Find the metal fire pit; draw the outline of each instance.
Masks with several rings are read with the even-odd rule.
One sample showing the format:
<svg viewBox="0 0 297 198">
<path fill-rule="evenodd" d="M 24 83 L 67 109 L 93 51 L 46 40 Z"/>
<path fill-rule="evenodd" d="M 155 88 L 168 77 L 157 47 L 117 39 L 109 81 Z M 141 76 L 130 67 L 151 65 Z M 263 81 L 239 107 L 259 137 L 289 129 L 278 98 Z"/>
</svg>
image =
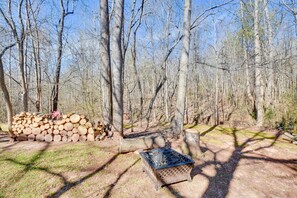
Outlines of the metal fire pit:
<svg viewBox="0 0 297 198">
<path fill-rule="evenodd" d="M 155 190 L 159 190 L 163 185 L 170 184 L 186 180 L 191 181 L 190 173 L 193 167 L 194 163 L 192 159 L 173 150 L 169 148 L 158 148 L 145 152 L 141 152 L 140 154 L 143 164 L 143 172 L 144 170 L 155 184 Z"/>
</svg>

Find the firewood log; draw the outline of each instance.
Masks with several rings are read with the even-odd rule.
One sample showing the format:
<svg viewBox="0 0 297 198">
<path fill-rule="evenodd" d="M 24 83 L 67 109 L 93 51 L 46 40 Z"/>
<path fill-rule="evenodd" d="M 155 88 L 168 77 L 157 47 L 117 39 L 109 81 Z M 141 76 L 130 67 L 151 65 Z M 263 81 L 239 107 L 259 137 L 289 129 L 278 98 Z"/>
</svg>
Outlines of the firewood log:
<svg viewBox="0 0 297 198">
<path fill-rule="evenodd" d="M 69 122 L 70 123 L 65 123 L 64 125 L 64 129 L 67 131 L 71 131 L 73 128 L 73 124 Z"/>
<path fill-rule="evenodd" d="M 80 120 L 80 115 L 76 114 L 74 114 L 70 116 L 70 121 L 73 123 L 78 123 Z"/>
<path fill-rule="evenodd" d="M 71 137 L 73 135 L 73 131 L 68 131 L 67 134 L 68 137 Z"/>
<path fill-rule="evenodd" d="M 33 134 L 37 135 L 41 133 L 41 129 L 39 128 L 33 128 L 32 131 Z"/>
<path fill-rule="evenodd" d="M 67 131 L 63 130 L 61 132 L 60 130 L 60 135 L 65 136 L 67 135 Z"/>
<path fill-rule="evenodd" d="M 72 131 L 74 133 L 78 133 L 78 129 L 77 128 L 73 128 Z"/>
<path fill-rule="evenodd" d="M 82 135 L 79 137 L 79 141 L 83 142 L 87 140 L 87 136 L 86 135 Z"/>
<path fill-rule="evenodd" d="M 87 121 L 85 120 L 87 119 L 81 119 L 79 123 L 81 125 L 85 125 Z"/>
<path fill-rule="evenodd" d="M 119 149 L 118 148 L 119 153 L 126 153 L 135 151 L 141 149 L 150 149 L 154 148 L 163 147 L 165 146 L 165 139 L 161 136 L 146 136 L 148 137 L 132 138 L 126 139 L 122 139 L 120 140 Z"/>
<path fill-rule="evenodd" d="M 28 141 L 35 141 L 35 135 L 34 134 L 30 134 L 29 136 L 28 134 Z"/>
<path fill-rule="evenodd" d="M 45 140 L 46 135 L 41 134 L 37 134 L 39 135 L 36 135 L 36 141 L 40 141 L 41 142 Z"/>
<path fill-rule="evenodd" d="M 87 128 L 88 128 L 92 127 L 92 123 L 90 122 L 88 122 L 85 124 Z"/>
<path fill-rule="evenodd" d="M 61 139 L 61 135 L 54 135 L 54 142 L 60 142 L 62 138 Z"/>
<path fill-rule="evenodd" d="M 50 123 L 49 125 L 48 123 L 44 125 L 44 129 L 49 129 L 50 127 Z"/>
<path fill-rule="evenodd" d="M 87 130 L 88 131 L 86 127 L 82 126 L 79 126 L 78 129 L 79 134 L 83 135 L 87 134 Z"/>
<path fill-rule="evenodd" d="M 23 130 L 23 133 L 27 135 L 30 135 L 32 132 L 31 128 L 27 128 Z"/>
<path fill-rule="evenodd" d="M 52 134 L 53 132 L 53 130 L 51 128 L 47 130 L 48 134 Z"/>
<path fill-rule="evenodd" d="M 28 140 L 28 136 L 24 134 L 21 134 L 15 138 L 17 139 L 15 140 L 20 141 L 27 141 Z"/>
<path fill-rule="evenodd" d="M 62 136 L 62 140 L 63 142 L 67 142 L 68 140 L 67 136 Z"/>
<path fill-rule="evenodd" d="M 73 142 L 78 142 L 79 138 L 79 134 L 73 134 L 71 138 Z"/>
<path fill-rule="evenodd" d="M 56 135 L 57 135 L 61 132 L 57 129 L 55 129 L 54 131 L 53 129 L 53 134 Z"/>
<path fill-rule="evenodd" d="M 58 130 L 60 131 L 64 130 L 64 125 L 59 125 Z"/>
<path fill-rule="evenodd" d="M 44 138 L 45 141 L 48 142 L 52 142 L 53 141 L 53 137 L 52 134 L 47 134 Z"/>
<path fill-rule="evenodd" d="M 87 140 L 90 141 L 94 141 L 95 140 L 94 135 L 95 134 L 88 134 L 87 136 Z"/>
<path fill-rule="evenodd" d="M 89 128 L 88 131 L 89 134 L 94 134 L 94 129 L 93 128 Z"/>
</svg>

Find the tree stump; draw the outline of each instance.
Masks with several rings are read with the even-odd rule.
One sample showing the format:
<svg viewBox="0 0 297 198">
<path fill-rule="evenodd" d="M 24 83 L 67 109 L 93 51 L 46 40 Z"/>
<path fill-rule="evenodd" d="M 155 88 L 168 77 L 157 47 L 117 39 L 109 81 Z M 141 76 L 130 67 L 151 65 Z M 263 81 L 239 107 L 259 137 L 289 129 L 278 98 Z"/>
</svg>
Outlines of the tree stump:
<svg viewBox="0 0 297 198">
<path fill-rule="evenodd" d="M 186 129 L 184 132 L 184 138 L 182 144 L 182 150 L 183 154 L 188 155 L 195 159 L 197 159 L 200 155 L 201 157 L 200 142 L 200 134 L 198 131 L 190 129 Z"/>
</svg>

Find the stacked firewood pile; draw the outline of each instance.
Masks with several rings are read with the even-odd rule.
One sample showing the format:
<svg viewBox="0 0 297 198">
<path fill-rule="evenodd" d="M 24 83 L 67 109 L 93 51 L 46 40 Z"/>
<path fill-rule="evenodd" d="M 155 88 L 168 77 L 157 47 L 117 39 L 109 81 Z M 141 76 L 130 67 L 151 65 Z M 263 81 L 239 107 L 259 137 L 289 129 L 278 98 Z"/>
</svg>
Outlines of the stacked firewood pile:
<svg viewBox="0 0 297 198">
<path fill-rule="evenodd" d="M 13 120 L 12 129 L 14 135 L 17 141 L 25 141 L 27 140 L 32 141 L 61 142 L 59 141 L 67 142 L 90 141 L 98 140 L 102 140 L 106 138 L 109 134 L 109 126 L 103 124 L 98 121 L 93 123 L 88 120 L 85 115 L 81 115 L 73 113 L 62 115 L 58 118 L 52 119 L 52 115 L 48 114 L 41 114 L 26 112 L 22 112 L 22 113 L 15 115 Z"/>
</svg>

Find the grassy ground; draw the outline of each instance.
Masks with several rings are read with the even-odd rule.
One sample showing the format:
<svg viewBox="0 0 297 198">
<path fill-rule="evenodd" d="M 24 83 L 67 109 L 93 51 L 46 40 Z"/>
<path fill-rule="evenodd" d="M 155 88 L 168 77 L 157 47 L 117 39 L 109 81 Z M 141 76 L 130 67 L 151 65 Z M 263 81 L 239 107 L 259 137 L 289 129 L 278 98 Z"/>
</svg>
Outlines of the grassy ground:
<svg viewBox="0 0 297 198">
<path fill-rule="evenodd" d="M 0 124 L 0 131 L 7 132 L 8 131 L 8 127 L 7 124 L 1 123 Z"/>
<path fill-rule="evenodd" d="M 244 192 L 251 193 L 252 197 L 274 196 L 264 192 L 267 188 L 265 182 L 276 180 L 272 185 L 289 184 L 296 185 L 296 174 L 291 175 L 290 169 L 297 171 L 297 161 L 291 161 L 291 156 L 297 153 L 296 146 L 280 141 L 276 133 L 234 129 L 219 126 L 215 127 L 200 125 L 200 126 L 191 127 L 201 133 L 202 146 L 215 154 L 215 158 L 196 162 L 194 177 L 192 184 L 185 182 L 166 187 L 156 192 L 146 174 L 141 171 L 141 163 L 137 154 L 132 153 L 119 156 L 116 152 L 116 145 L 115 141 L 69 144 L 50 144 L 34 142 L 22 142 L 14 143 L 0 142 L 0 197 L 108 197 L 174 197 L 178 196 L 191 197 L 199 197 L 203 195 L 212 195 L 214 187 L 212 183 L 217 179 L 222 182 L 224 174 L 233 176 L 226 176 L 228 186 L 222 186 L 222 191 L 232 197 L 245 196 Z M 248 184 L 248 178 L 252 177 L 250 171 L 254 171 L 255 177 L 266 174 L 260 167 L 267 169 L 267 178 L 259 178 L 259 187 Z M 280 178 L 271 176 L 271 171 L 275 171 L 280 165 L 284 165 L 282 170 L 288 178 L 292 175 L 292 179 Z M 251 158 L 250 155 L 262 150 L 266 152 L 260 153 L 266 155 L 265 160 Z M 280 157 L 279 153 L 287 151 L 289 160 Z M 276 196 L 284 196 L 291 195 L 285 193 Z M 240 183 L 233 185 L 232 180 Z M 241 192 L 240 188 L 247 189 Z M 232 169 L 226 168 L 232 165 Z M 233 165 L 235 159 L 238 161 Z M 272 154 L 273 158 L 267 154 Z M 257 193 L 258 189 L 261 193 Z"/>
</svg>

